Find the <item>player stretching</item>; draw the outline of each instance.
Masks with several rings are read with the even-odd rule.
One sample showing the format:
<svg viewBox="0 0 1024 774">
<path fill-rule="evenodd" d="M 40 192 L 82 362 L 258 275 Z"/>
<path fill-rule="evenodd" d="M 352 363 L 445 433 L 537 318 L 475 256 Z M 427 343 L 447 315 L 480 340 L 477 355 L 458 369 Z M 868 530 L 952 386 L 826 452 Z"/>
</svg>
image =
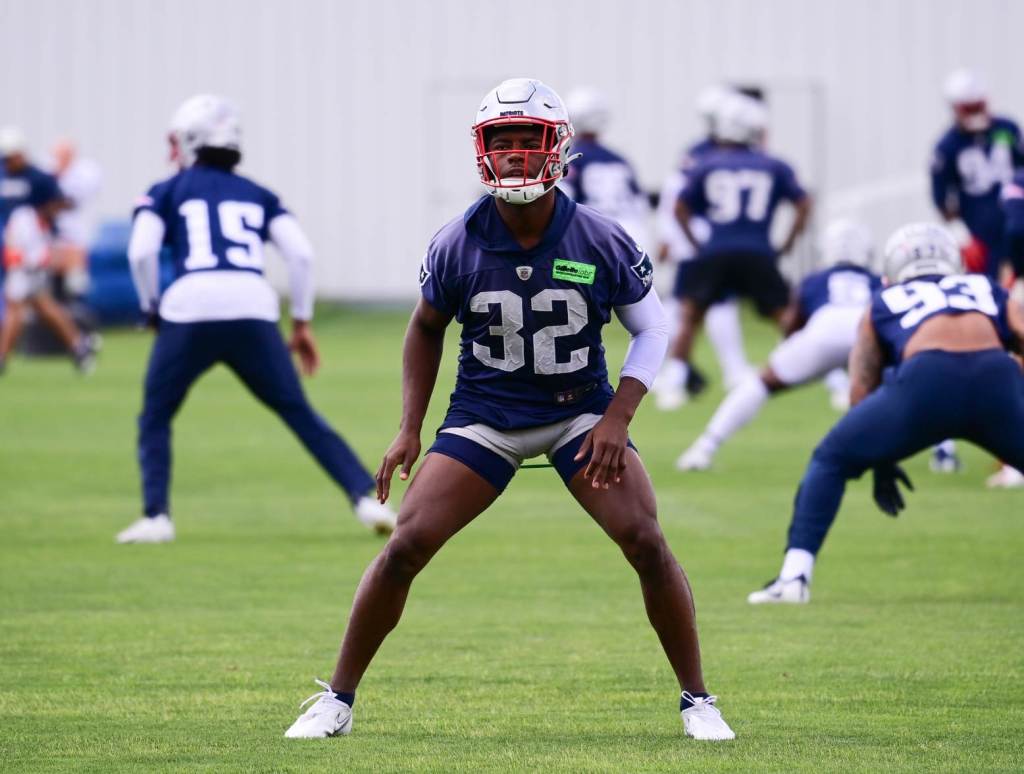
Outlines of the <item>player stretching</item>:
<svg viewBox="0 0 1024 774">
<path fill-rule="evenodd" d="M 959 250 L 951 235 L 941 225 L 913 223 L 898 230 L 885 247 L 885 274 L 889 287 L 876 291 L 862 320 L 850 361 L 852 408 L 816 448 L 797 493 L 784 562 L 778 578 L 748 597 L 749 603 L 807 602 L 815 558 L 839 510 L 846 482 L 873 470 L 875 501 L 884 512 L 894 517 L 905 506 L 896 481 L 911 484 L 897 462 L 945 438 L 965 438 L 1019 468 L 1024 466 L 1024 375 L 1018 362 L 1006 354 L 1005 347 L 1019 348 L 1024 338 L 1024 309 L 1008 299 L 1007 293 L 984 274 L 963 275 Z"/>
<path fill-rule="evenodd" d="M 434 236 L 419 274 L 423 295 L 409 323 L 403 354 L 403 411 L 401 428 L 377 472 L 378 498 L 386 502 L 395 469 L 406 479 L 420 453 L 421 426 L 436 379 L 446 327 L 454 317 L 463 325 L 458 381 L 444 423 L 403 500 L 396 532 L 364 575 L 357 591 L 334 675 L 285 735 L 296 739 L 349 734 L 356 688 L 385 636 L 398 624 L 412 581 L 445 542 L 490 506 L 511 480 L 522 460 L 545 453 L 577 501 L 618 545 L 638 573 L 648 614 L 682 688 L 681 707 L 685 733 L 700 739 L 734 738 L 704 687 L 691 591 L 657 523 L 654 491 L 639 456 L 629 445 L 627 427 L 663 356 L 667 338 L 665 317 L 651 286 L 652 264 L 618 224 L 553 189 L 569 164 L 573 130 L 562 102 L 554 91 L 534 79 L 507 80 L 485 96 L 473 128 L 479 174 L 488 194 Z M 632 337 L 617 392 L 609 387 L 600 331 L 614 311 Z"/>
<path fill-rule="evenodd" d="M 278 414 L 332 478 L 349 495 L 360 521 L 382 533 L 392 530 L 395 514 L 372 498 L 373 480 L 348 446 L 308 404 L 287 349 L 296 352 L 306 375 L 313 375 L 319 364 L 318 349 L 309 324 L 313 309 L 311 274 L 312 248 L 295 218 L 283 208 L 275 194 L 233 171 L 240 159 L 240 127 L 236 108 L 218 96 L 200 95 L 187 100 L 174 116 L 170 137 L 172 158 L 181 168 L 174 176 L 153 186 L 137 207 L 129 247 L 129 258 L 142 309 L 157 332 L 144 385 L 144 403 L 139 422 L 138 457 L 141 465 L 145 516 L 117 535 L 118 543 L 152 543 L 173 541 L 175 532 L 169 516 L 170 448 L 171 422 L 193 383 L 214 364 L 225 363 L 259 399 Z M 293 331 L 287 348 L 277 327 L 279 312 L 277 295 L 263 277 L 263 243 L 270 240 L 288 261 Z M 158 255 L 163 244 L 173 251 L 176 278 L 161 296 L 159 290 Z"/>
<path fill-rule="evenodd" d="M 683 373 L 676 380 L 683 383 L 695 336 L 710 305 L 732 294 L 752 298 L 760 314 L 780 322 L 789 302 L 789 290 L 777 267 L 777 257 L 789 251 L 806 224 L 811 206 L 810 198 L 800 186 L 791 167 L 784 162 L 757 149 L 756 145 L 762 140 L 766 121 L 763 108 L 756 100 L 741 94 L 730 94 L 721 100 L 714 125 L 719 147 L 705 155 L 689 177 L 676 205 L 676 215 L 686 236 L 699 254 L 690 264 L 682 294 L 682 325 L 673 353 Z M 780 249 L 776 252 L 769 239 L 773 217 L 780 201 L 789 200 L 796 209 L 795 219 Z M 711 229 L 707 240 L 701 244 L 692 230 L 691 216 L 704 216 Z"/>
<path fill-rule="evenodd" d="M 871 238 L 864 227 L 854 222 L 841 220 L 829 225 L 824 241 L 824 269 L 806 277 L 801 283 L 787 315 L 787 328 L 792 334 L 770 354 L 769 363 L 759 375 L 752 375 L 728 394 L 711 418 L 705 431 L 677 461 L 677 468 L 684 471 L 698 471 L 710 468 L 715 454 L 722 443 L 755 417 L 769 397 L 787 389 L 823 377 L 834 369 L 845 367 L 863 311 L 882 282 L 868 270 L 872 259 Z"/>
</svg>

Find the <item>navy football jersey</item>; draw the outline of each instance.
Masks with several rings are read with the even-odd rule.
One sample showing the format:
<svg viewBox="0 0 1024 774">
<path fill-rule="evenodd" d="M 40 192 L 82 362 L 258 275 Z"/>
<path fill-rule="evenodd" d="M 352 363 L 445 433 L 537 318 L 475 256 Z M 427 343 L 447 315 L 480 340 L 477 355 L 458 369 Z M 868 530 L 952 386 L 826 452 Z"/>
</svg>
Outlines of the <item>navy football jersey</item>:
<svg viewBox="0 0 1024 774">
<path fill-rule="evenodd" d="M 425 302 L 463 324 L 457 381 L 442 428 L 481 423 L 504 430 L 545 425 L 588 412 L 603 413 L 613 394 L 608 378 L 600 332 L 615 307 L 636 303 L 650 291 L 653 271 L 651 261 L 618 224 L 589 207 L 578 205 L 556 188 L 555 214 L 540 245 L 530 250 L 521 249 L 501 219 L 492 196 L 483 196 L 460 218 L 449 223 L 432 239 L 421 268 L 420 283 Z"/>
<path fill-rule="evenodd" d="M 37 208 L 62 196 L 56 178 L 30 165 L 16 173 L 10 173 L 5 170 L 2 162 L 0 162 L 0 246 L 3 240 L 2 232 L 11 213 L 20 206 L 29 205 Z"/>
<path fill-rule="evenodd" d="M 1015 168 L 1024 165 L 1024 148 L 1018 126 L 1010 119 L 995 117 L 987 130 L 980 132 L 967 132 L 955 126 L 949 129 L 936 145 L 931 167 L 932 198 L 936 207 L 942 210 L 952 207 L 959 215 L 972 234 L 980 240 L 997 256 L 1001 255 L 1004 221 L 999 201 L 1000 186 L 1011 179 Z"/>
<path fill-rule="evenodd" d="M 864 268 L 849 264 L 840 264 L 824 270 L 813 273 L 802 280 L 797 291 L 797 302 L 800 315 L 806 320 L 825 305 L 865 307 L 870 303 L 873 293 L 882 286 L 881 279 Z"/>
<path fill-rule="evenodd" d="M 1024 169 L 1017 171 L 1012 181 L 1003 186 L 1001 195 L 1003 212 L 1005 220 L 1006 254 L 1013 262 L 1016 271 L 1019 276 L 1024 276 Z"/>
<path fill-rule="evenodd" d="M 694 169 L 706 155 L 720 147 L 718 143 L 710 136 L 693 144 L 684 152 L 680 167 L 684 173 L 688 173 Z"/>
<path fill-rule="evenodd" d="M 781 160 L 753 148 L 726 147 L 716 149 L 706 154 L 689 174 L 686 186 L 679 195 L 692 213 L 705 218 L 710 226 L 710 236 L 699 251 L 701 257 L 729 253 L 746 253 L 775 256 L 769 237 L 772 219 L 778 204 L 784 200 L 796 203 L 806 195 L 790 166 Z"/>
<path fill-rule="evenodd" d="M 1004 347 L 1014 340 L 1007 319 L 1007 292 L 984 274 L 959 275 L 920 277 L 876 291 L 872 299 L 871 319 L 888 364 L 895 364 L 901 362 L 906 344 L 917 329 L 924 321 L 936 315 L 975 312 L 983 314 L 990 318 Z"/>
<path fill-rule="evenodd" d="M 641 193 L 632 166 L 621 156 L 599 143 L 586 140 L 581 140 L 573 144 L 572 151 L 582 153 L 581 157 L 570 164 L 563 184 L 572 198 L 578 203 L 590 206 L 617 220 L 620 212 L 631 210 L 634 200 Z"/>
<path fill-rule="evenodd" d="M 138 204 L 135 211 L 148 210 L 159 216 L 166 226 L 164 242 L 171 249 L 176 277 L 195 271 L 218 270 L 237 270 L 263 274 L 263 243 L 267 241 L 269 225 L 274 218 L 286 212 L 276 195 L 267 189 L 237 174 L 202 164 L 196 164 L 153 186 Z"/>
</svg>

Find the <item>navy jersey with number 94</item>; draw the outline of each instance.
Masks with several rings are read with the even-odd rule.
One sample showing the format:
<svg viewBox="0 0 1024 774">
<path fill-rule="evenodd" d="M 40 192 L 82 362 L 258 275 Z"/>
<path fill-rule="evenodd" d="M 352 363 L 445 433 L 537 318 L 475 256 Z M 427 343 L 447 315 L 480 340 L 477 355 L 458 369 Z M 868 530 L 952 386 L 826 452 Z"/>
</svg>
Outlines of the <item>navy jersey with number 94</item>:
<svg viewBox="0 0 1024 774">
<path fill-rule="evenodd" d="M 152 211 L 162 219 L 166 228 L 164 242 L 172 249 L 176 278 L 190 272 L 210 270 L 239 270 L 263 274 L 263 243 L 267 241 L 270 222 L 276 217 L 287 212 L 275 194 L 242 176 L 209 166 L 195 165 L 152 187 L 135 209 Z"/>
<path fill-rule="evenodd" d="M 540 245 L 527 251 L 520 247 L 502 221 L 491 196 L 484 196 L 461 217 L 445 226 L 431 242 L 420 273 L 422 296 L 435 309 L 453 316 L 463 325 L 457 382 L 443 428 L 479 423 L 505 430 L 545 425 L 585 413 L 603 413 L 613 394 L 609 384 L 600 331 L 610 319 L 613 308 L 638 303 L 651 288 L 652 262 L 618 224 L 556 190 L 555 213 Z"/>
<path fill-rule="evenodd" d="M 1007 320 L 1007 292 L 985 275 L 961 275 L 921 277 L 876 291 L 872 301 L 871 319 L 888 364 L 898 364 L 902 359 L 904 350 L 912 335 L 924 321 L 938 314 L 960 314 L 970 312 L 981 313 L 990 318 L 1001 341 L 1007 346 L 1013 339 Z"/>
</svg>

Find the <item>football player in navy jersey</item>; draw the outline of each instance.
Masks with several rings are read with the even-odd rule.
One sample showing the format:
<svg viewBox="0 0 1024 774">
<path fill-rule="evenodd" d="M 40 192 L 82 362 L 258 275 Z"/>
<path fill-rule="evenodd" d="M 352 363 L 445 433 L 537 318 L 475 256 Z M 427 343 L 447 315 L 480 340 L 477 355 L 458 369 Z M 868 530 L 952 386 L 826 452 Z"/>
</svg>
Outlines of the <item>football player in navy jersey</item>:
<svg viewBox="0 0 1024 774">
<path fill-rule="evenodd" d="M 719 147 L 715 132 L 715 115 L 723 100 L 734 91 L 726 87 L 710 86 L 701 91 L 697 101 L 697 111 L 706 128 L 706 136 L 687 148 L 679 165 L 664 181 L 659 196 L 656 221 L 660 242 L 657 255 L 659 264 L 670 260 L 677 263 L 672 292 L 678 326 L 665 362 L 652 388 L 657 407 L 662 410 L 675 410 L 706 387 L 706 379 L 696 366 L 683 360 L 676 351 L 680 342 L 678 334 L 682 326 L 682 301 L 689 271 L 698 252 L 684 233 L 676 216 L 676 203 L 687 182 L 688 177 L 704 157 Z M 723 298 L 712 303 L 704 317 L 704 328 L 719 364 L 726 389 L 732 389 L 749 375 L 751 366 L 745 353 L 737 301 L 733 298 Z M 702 217 L 690 217 L 690 230 L 700 243 L 707 240 L 709 226 Z"/>
<path fill-rule="evenodd" d="M 186 101 L 174 116 L 170 138 L 173 157 L 181 171 L 152 187 L 137 205 L 129 247 L 129 259 L 142 310 L 157 331 L 144 385 L 144 404 L 139 420 L 138 454 L 142 475 L 144 516 L 117 535 L 118 543 L 152 543 L 172 541 L 175 533 L 169 506 L 171 422 L 193 383 L 217 362 L 226 364 L 259 400 L 277 413 L 334 481 L 347 493 L 361 522 L 381 533 L 391 532 L 395 515 L 372 497 L 375 482 L 345 442 L 308 403 L 287 349 L 295 351 L 307 376 L 319 367 L 318 349 L 309 324 L 313 313 L 312 248 L 297 222 L 272 192 L 233 171 L 240 158 L 240 127 L 236 108 L 220 97 L 201 94 Z M 293 329 L 286 347 L 277 326 L 279 312 L 277 295 L 263 277 L 263 244 L 270 240 L 288 261 Z M 176 278 L 161 295 L 157 259 L 163 245 L 172 251 Z"/>
<path fill-rule="evenodd" d="M 720 445 L 755 417 L 768 398 L 792 387 L 822 378 L 833 370 L 845 366 L 854 343 L 859 321 L 874 292 L 881 286 L 881 280 L 870 271 L 873 255 L 871 235 L 863 225 L 851 220 L 838 220 L 829 225 L 824 238 L 824 268 L 802 279 L 786 316 L 787 337 L 770 355 L 768 364 L 759 375 L 752 375 L 728 394 L 712 417 L 703 433 L 678 459 L 677 468 L 684 471 L 708 470 Z"/>
<path fill-rule="evenodd" d="M 633 167 L 625 158 L 602 143 L 600 137 L 609 122 L 610 114 L 606 98 L 603 94 L 592 88 L 579 88 L 569 93 L 566 101 L 569 117 L 576 132 L 573 148 L 579 157 L 568 169 L 559 187 L 575 201 L 589 206 L 619 223 L 637 244 L 647 246 L 649 239 L 650 206 L 646 194 L 641 190 Z"/>
<path fill-rule="evenodd" d="M 935 145 L 931 167 L 932 200 L 942 216 L 948 221 L 960 245 L 966 269 L 998 278 L 1004 255 L 1004 216 L 998 199 L 1001 186 L 1012 178 L 1015 168 L 1024 165 L 1024 148 L 1019 127 L 1009 118 L 991 115 L 988 108 L 988 90 L 979 76 L 970 70 L 958 70 L 950 75 L 946 84 L 946 96 L 954 114 L 954 122 Z"/>
<path fill-rule="evenodd" d="M 763 140 L 766 120 L 763 106 L 751 97 L 736 93 L 722 99 L 716 119 L 716 131 L 721 146 L 705 156 L 691 174 L 676 204 L 676 215 L 687 238 L 699 253 L 687 271 L 687 281 L 682 293 L 683 324 L 673 353 L 684 366 L 689 362 L 694 338 L 711 303 L 731 294 L 752 299 L 759 313 L 782 324 L 790 293 L 777 265 L 777 257 L 789 251 L 806 225 L 812 203 L 789 165 L 755 147 Z M 790 201 L 797 213 L 782 246 L 776 251 L 769 238 L 773 215 L 782 201 Z M 689 223 L 693 215 L 704 217 L 709 225 L 708 239 L 701 243 Z"/>
<path fill-rule="evenodd" d="M 458 375 L 447 416 L 401 504 L 398 525 L 387 546 L 365 573 L 356 594 L 334 675 L 309 701 L 315 702 L 285 733 L 295 739 L 349 734 L 356 688 L 381 643 L 399 621 L 413 579 L 447 540 L 489 507 L 509 483 L 524 459 L 545 454 L 577 501 L 618 545 L 639 575 L 648 614 L 682 688 L 681 709 L 686 734 L 703 739 L 734 738 L 703 684 L 692 597 L 686 580 L 657 523 L 654 491 L 639 456 L 629 443 L 628 426 L 664 354 L 667 335 L 664 314 L 651 286 L 651 261 L 618 224 L 566 196 L 555 187 L 569 163 L 573 129 L 559 95 L 539 81 L 512 78 L 485 95 L 473 128 L 478 170 L 487 194 L 438 232 L 430 243 L 420 271 L 422 296 L 407 330 L 403 360 L 403 411 L 400 430 L 377 472 L 378 495 L 386 502 L 394 472 L 407 479 L 421 450 L 422 423 L 438 372 L 445 329 L 454 318 L 463 326 Z M 614 313 L 633 336 L 616 391 L 609 384 L 600 331 Z"/>
<path fill-rule="evenodd" d="M 1006 291 L 985 275 L 963 274 L 959 248 L 945 228 L 934 223 L 910 224 L 897 231 L 886 244 L 884 273 L 889 286 L 875 292 L 862 320 L 850 359 L 852 409 L 815 449 L 797 493 L 783 566 L 777 578 L 748 597 L 749 603 L 807 603 L 815 558 L 837 514 L 847 482 L 872 469 L 874 480 L 874 499 L 883 512 L 895 517 L 905 505 L 897 483 L 911 484 L 897 462 L 945 438 L 965 438 L 1019 468 L 1024 466 L 1024 374 L 1018 361 L 1007 354 L 1008 347 L 1018 351 L 1024 339 L 1024 308 L 1009 299 Z"/>
</svg>

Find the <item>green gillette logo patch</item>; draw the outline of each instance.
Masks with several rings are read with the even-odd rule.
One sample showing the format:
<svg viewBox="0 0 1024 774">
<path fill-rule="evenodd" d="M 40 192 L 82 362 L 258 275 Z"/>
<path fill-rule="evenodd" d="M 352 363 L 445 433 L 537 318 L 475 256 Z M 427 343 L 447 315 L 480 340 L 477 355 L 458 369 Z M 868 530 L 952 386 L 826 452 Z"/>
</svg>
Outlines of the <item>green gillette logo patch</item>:
<svg viewBox="0 0 1024 774">
<path fill-rule="evenodd" d="M 556 259 L 553 264 L 552 275 L 554 279 L 562 280 L 584 284 L 593 284 L 596 273 L 596 269 L 595 265 L 560 259 Z"/>
</svg>

